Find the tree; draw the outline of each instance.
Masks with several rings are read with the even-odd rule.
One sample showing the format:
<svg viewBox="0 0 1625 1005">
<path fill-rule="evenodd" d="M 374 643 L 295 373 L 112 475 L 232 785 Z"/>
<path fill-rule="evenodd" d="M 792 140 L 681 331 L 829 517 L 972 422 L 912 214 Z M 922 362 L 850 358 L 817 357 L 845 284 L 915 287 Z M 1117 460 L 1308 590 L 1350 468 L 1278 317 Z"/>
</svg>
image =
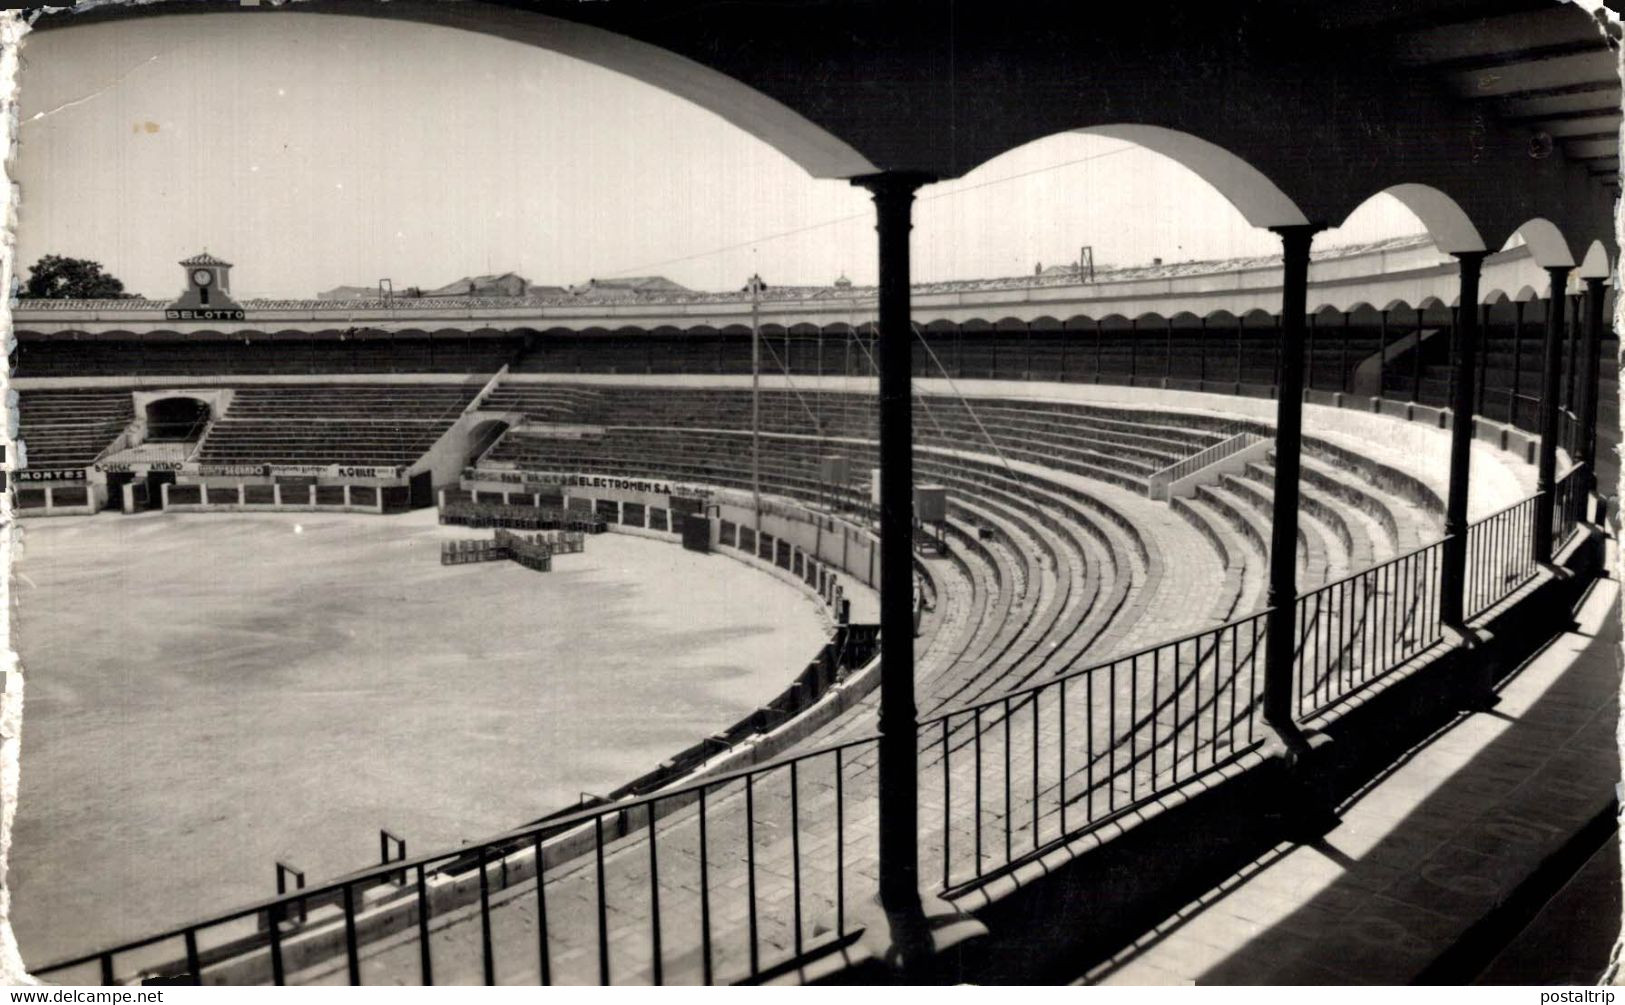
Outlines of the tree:
<svg viewBox="0 0 1625 1005">
<path fill-rule="evenodd" d="M 99 262 L 57 255 L 44 255 L 30 269 L 31 276 L 18 296 L 22 299 L 122 299 L 135 298 L 137 294 L 127 293 L 121 280 L 104 272 Z"/>
</svg>

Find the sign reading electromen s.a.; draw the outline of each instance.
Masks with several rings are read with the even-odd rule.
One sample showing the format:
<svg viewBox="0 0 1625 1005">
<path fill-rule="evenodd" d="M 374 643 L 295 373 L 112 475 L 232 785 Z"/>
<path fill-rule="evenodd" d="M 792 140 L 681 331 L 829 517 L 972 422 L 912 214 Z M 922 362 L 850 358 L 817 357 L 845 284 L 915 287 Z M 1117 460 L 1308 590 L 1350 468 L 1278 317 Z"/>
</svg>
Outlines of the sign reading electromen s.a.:
<svg viewBox="0 0 1625 1005">
<path fill-rule="evenodd" d="M 708 494 L 708 490 L 698 486 L 690 486 L 657 479 L 633 478 L 582 473 L 474 468 L 464 470 L 464 478 L 470 481 L 498 482 L 508 484 L 526 484 L 553 485 L 570 488 L 604 489 L 660 495 L 684 494 L 697 495 Z"/>
</svg>

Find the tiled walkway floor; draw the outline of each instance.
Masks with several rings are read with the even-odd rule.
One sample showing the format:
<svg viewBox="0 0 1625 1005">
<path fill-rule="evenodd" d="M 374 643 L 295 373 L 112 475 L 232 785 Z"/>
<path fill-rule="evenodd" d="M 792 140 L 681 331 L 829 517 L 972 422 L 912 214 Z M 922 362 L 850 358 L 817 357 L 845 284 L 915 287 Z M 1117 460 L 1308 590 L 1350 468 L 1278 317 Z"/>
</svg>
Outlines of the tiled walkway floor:
<svg viewBox="0 0 1625 1005">
<path fill-rule="evenodd" d="M 1559 636 L 1505 683 L 1495 708 L 1457 721 L 1342 811 L 1340 824 L 1315 844 L 1283 844 L 1083 979 L 1108 984 L 1409 983 L 1578 830 L 1608 806 L 1620 772 L 1615 732 L 1619 715 L 1619 583 L 1603 579 L 1590 592 L 1572 630 Z"/>
</svg>

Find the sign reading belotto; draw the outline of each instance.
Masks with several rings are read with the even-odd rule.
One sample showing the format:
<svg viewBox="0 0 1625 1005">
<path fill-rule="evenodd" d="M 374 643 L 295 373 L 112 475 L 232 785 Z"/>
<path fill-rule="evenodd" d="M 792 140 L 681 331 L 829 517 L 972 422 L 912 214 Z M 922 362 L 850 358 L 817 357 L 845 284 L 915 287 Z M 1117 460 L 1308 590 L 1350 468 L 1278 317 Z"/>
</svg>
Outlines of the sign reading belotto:
<svg viewBox="0 0 1625 1005">
<path fill-rule="evenodd" d="M 245 311 L 241 309 L 181 309 L 169 308 L 165 310 L 165 320 L 216 321 L 245 321 Z"/>
</svg>

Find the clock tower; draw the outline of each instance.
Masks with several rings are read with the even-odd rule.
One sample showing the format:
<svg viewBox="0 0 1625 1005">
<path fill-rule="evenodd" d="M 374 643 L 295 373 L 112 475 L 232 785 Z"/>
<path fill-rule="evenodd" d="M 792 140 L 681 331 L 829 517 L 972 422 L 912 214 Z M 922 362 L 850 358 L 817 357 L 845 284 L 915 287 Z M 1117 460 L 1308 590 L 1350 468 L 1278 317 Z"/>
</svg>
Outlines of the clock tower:
<svg viewBox="0 0 1625 1005">
<path fill-rule="evenodd" d="M 178 320 L 218 320 L 242 318 L 242 308 L 230 296 L 229 275 L 232 264 L 205 252 L 179 262 L 185 270 L 186 286 L 181 296 L 166 311 L 166 316 Z"/>
</svg>

